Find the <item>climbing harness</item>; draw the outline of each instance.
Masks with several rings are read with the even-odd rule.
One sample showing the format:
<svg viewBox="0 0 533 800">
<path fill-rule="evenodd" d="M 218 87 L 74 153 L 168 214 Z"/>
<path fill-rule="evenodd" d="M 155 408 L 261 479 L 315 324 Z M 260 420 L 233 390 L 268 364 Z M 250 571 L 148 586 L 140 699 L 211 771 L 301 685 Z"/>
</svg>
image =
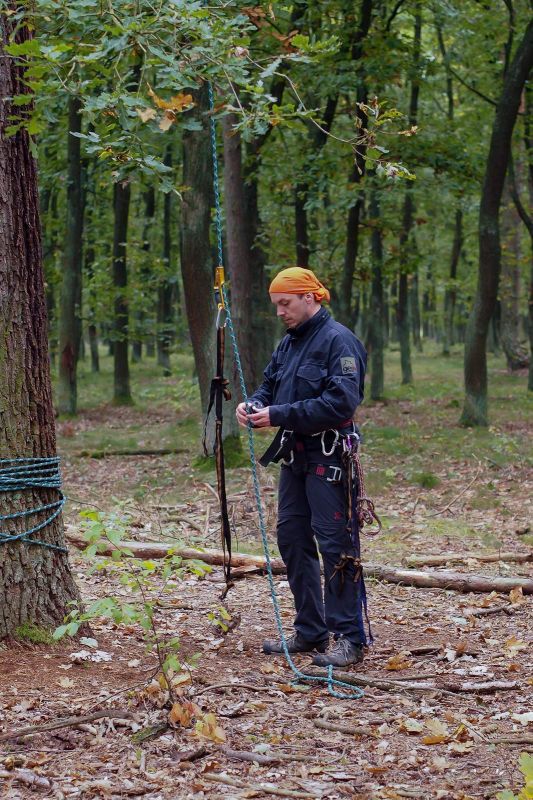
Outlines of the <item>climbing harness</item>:
<svg viewBox="0 0 533 800">
<path fill-rule="evenodd" d="M 66 499 L 61 490 L 61 477 L 58 456 L 47 458 L 24 458 L 0 459 L 0 493 L 11 493 L 40 490 L 55 490 L 60 497 L 57 501 L 26 510 L 0 516 L 0 527 L 7 521 L 28 518 L 49 512 L 44 520 L 21 532 L 13 533 L 0 528 L 0 544 L 7 544 L 19 541 L 31 545 L 36 545 L 64 553 L 68 552 L 65 547 L 34 538 L 34 534 L 51 524 L 59 515 L 65 503 Z"/>
<path fill-rule="evenodd" d="M 327 677 L 308 675 L 301 671 L 294 663 L 289 652 L 281 618 L 281 613 L 274 582 L 262 500 L 259 482 L 252 427 L 248 422 L 247 431 L 254 493 L 272 603 L 276 622 L 286 660 L 294 675 L 294 682 L 302 681 L 327 684 L 329 692 L 335 697 L 341 699 L 358 699 L 364 696 L 364 690 L 333 677 L 333 666 L 327 667 Z M 214 113 L 215 105 L 212 85 L 209 81 L 208 88 L 210 115 L 210 131 L 213 167 L 213 175 L 215 206 L 215 218 L 219 269 L 223 263 L 222 219 L 219 186 L 218 163 L 216 144 L 216 123 Z M 248 398 L 240 355 L 227 292 L 224 281 L 215 280 L 215 287 L 219 294 L 217 320 L 217 340 L 220 327 L 221 310 L 219 305 L 222 301 L 225 314 L 224 325 L 229 331 L 243 401 L 248 403 Z M 221 405 L 223 374 L 217 359 L 216 389 Z M 220 423 L 220 442 L 215 441 L 215 448 L 218 448 L 217 463 L 217 477 L 220 464 L 223 473 L 223 455 Z M 219 498 L 221 505 L 221 516 L 224 517 L 225 494 L 221 495 L 219 482 Z M 276 451 L 283 441 L 283 432 L 280 432 Z M 349 693 L 339 691 L 337 687 L 346 689 Z M 226 580 L 228 580 L 228 568 L 226 567 Z M 221 524 L 224 530 L 224 519 Z"/>
</svg>

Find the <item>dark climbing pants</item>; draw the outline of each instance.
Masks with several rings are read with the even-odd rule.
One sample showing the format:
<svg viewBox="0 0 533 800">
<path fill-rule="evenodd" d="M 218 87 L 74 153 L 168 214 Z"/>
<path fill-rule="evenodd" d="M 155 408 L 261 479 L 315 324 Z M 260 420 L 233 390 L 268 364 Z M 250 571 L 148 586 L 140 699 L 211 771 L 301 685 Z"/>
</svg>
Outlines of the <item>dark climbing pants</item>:
<svg viewBox="0 0 533 800">
<path fill-rule="evenodd" d="M 326 639 L 330 632 L 336 637 L 343 636 L 355 643 L 366 643 L 363 616 L 365 598 L 363 577 L 354 578 L 357 572 L 352 561 L 340 572 L 334 570 L 343 553 L 359 557 L 359 539 L 357 530 L 352 530 L 352 537 L 346 528 L 346 504 L 343 484 L 328 479 L 336 474 L 330 465 L 310 464 L 305 473 L 294 472 L 290 466 L 282 466 L 280 478 L 277 535 L 280 552 L 287 569 L 288 580 L 294 599 L 296 611 L 294 627 L 303 638 L 313 641 Z M 324 565 L 324 591 L 322 588 L 317 544 Z"/>
</svg>

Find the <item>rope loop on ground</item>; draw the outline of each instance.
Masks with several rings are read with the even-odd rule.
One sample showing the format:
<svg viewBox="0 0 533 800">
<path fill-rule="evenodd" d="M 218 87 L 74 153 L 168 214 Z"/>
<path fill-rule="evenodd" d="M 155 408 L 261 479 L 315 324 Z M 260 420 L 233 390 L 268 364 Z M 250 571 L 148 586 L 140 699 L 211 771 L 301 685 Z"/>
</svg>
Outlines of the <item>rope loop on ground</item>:
<svg viewBox="0 0 533 800">
<path fill-rule="evenodd" d="M 65 503 L 66 499 L 61 490 L 60 458 L 56 457 L 47 457 L 43 458 L 24 458 L 0 459 L 0 493 L 17 493 L 26 491 L 47 490 L 56 490 L 59 496 L 57 501 L 10 514 L 0 515 L 0 544 L 7 544 L 19 541 L 27 544 L 39 546 L 64 553 L 68 553 L 67 548 L 34 538 L 34 534 L 48 526 L 59 516 Z M 21 532 L 12 532 L 3 529 L 3 524 L 11 520 L 26 519 L 47 513 L 46 519 Z"/>
</svg>

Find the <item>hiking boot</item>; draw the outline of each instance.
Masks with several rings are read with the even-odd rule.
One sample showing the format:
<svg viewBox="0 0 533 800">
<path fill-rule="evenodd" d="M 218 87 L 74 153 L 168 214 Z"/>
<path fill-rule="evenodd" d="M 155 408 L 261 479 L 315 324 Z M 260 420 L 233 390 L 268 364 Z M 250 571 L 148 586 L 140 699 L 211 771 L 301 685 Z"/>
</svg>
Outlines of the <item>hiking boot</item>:
<svg viewBox="0 0 533 800">
<path fill-rule="evenodd" d="M 336 667 L 345 667 L 351 664 L 363 662 L 363 646 L 352 642 L 344 637 L 339 637 L 327 651 L 323 654 L 314 656 L 312 660 L 313 664 L 323 667 L 331 666 Z"/>
<path fill-rule="evenodd" d="M 286 639 L 287 651 L 292 654 L 295 653 L 310 652 L 316 649 L 319 653 L 323 653 L 328 649 L 329 638 L 317 641 L 312 641 L 304 639 L 298 632 Z M 265 640 L 263 643 L 263 652 L 266 654 L 273 654 L 284 653 L 284 651 L 281 640 Z"/>
</svg>

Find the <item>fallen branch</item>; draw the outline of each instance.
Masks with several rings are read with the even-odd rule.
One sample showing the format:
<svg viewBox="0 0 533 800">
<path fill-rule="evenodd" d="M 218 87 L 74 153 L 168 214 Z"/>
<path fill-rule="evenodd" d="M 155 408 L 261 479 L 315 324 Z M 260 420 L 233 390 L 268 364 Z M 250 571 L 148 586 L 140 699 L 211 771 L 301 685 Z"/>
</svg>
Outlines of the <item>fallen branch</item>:
<svg viewBox="0 0 533 800">
<path fill-rule="evenodd" d="M 504 613 L 508 615 L 513 615 L 515 610 L 512 605 L 507 603 L 508 604 L 504 604 L 490 607 L 476 609 L 468 612 L 467 616 L 477 617 L 493 615 L 500 613 Z"/>
<path fill-rule="evenodd" d="M 223 688 L 238 689 L 242 690 L 242 689 L 261 692 L 262 691 L 272 691 L 270 687 L 258 686 L 242 683 L 220 683 L 211 685 L 195 691 L 195 696 L 198 696 L 206 692 Z"/>
<path fill-rule="evenodd" d="M 493 563 L 501 561 L 507 562 L 524 563 L 533 562 L 533 551 L 530 551 L 521 553 L 507 552 L 483 554 L 461 553 L 446 553 L 438 555 L 414 555 L 408 556 L 405 560 L 405 564 L 410 567 L 431 566 L 439 566 L 444 565 L 450 562 L 466 562 L 472 559 L 485 563 Z"/>
<path fill-rule="evenodd" d="M 297 798 L 302 798 L 305 800 L 316 800 L 317 795 L 282 788 L 270 783 L 264 783 L 250 784 L 224 774 L 208 773 L 204 773 L 199 777 L 203 780 L 225 784 L 236 788 L 245 789 L 252 792 L 272 794 L 284 797 Z"/>
<path fill-rule="evenodd" d="M 533 745 L 533 734 L 521 734 L 523 735 L 511 736 L 489 737 L 488 742 L 495 744 L 521 744 Z"/>
<path fill-rule="evenodd" d="M 487 593 L 495 591 L 501 593 L 509 593 L 513 588 L 522 587 L 523 594 L 533 594 L 533 580 L 522 576 L 511 577 L 489 576 L 466 574 L 444 570 L 433 572 L 427 572 L 383 566 L 367 562 L 364 566 L 366 576 L 389 582 L 414 586 L 418 588 L 438 588 L 466 593 L 470 592 Z M 170 549 L 176 555 L 186 560 L 190 559 L 199 560 L 211 565 L 222 566 L 224 562 L 224 553 L 219 550 L 198 550 L 193 548 L 179 547 L 171 543 L 156 544 L 130 541 L 119 542 L 117 547 L 105 541 L 101 544 L 106 547 L 100 551 L 98 555 L 110 555 L 115 549 L 130 549 L 134 557 L 150 559 L 164 558 Z M 233 553 L 232 563 L 235 568 L 244 568 L 259 572 L 266 572 L 266 563 L 263 557 L 240 553 Z M 277 575 L 286 574 L 286 568 L 281 558 L 271 558 L 272 573 Z M 87 541 L 71 535 L 68 540 L 80 549 L 85 549 Z"/>
<path fill-rule="evenodd" d="M 137 450 L 127 449 L 105 450 L 83 450 L 77 453 L 73 453 L 71 457 L 78 458 L 84 458 L 103 459 L 108 457 L 121 456 L 158 456 L 180 454 L 188 451 L 181 448 L 170 448 L 166 449 L 141 449 Z"/>
<path fill-rule="evenodd" d="M 352 726 L 339 723 L 335 723 L 319 719 L 315 719 L 313 724 L 320 729 L 344 733 L 351 735 L 361 735 L 372 736 L 376 734 L 369 726 Z"/>
<path fill-rule="evenodd" d="M 0 778 L 7 780 L 15 781 L 29 787 L 33 790 L 50 792 L 52 788 L 52 783 L 48 778 L 38 775 L 29 769 L 23 768 L 19 768 L 11 770 L 0 770 Z"/>
<path fill-rule="evenodd" d="M 418 691 L 434 691 L 438 688 L 432 685 L 421 683 L 408 683 L 378 678 L 370 677 L 366 675 L 335 670 L 332 677 L 350 685 L 360 687 L 368 687 L 380 689 L 386 691 L 399 691 L 411 690 Z M 309 666 L 305 668 L 305 674 L 314 677 L 328 677 L 328 670 L 318 667 Z"/>
<path fill-rule="evenodd" d="M 497 691 L 503 691 L 518 688 L 519 684 L 515 681 L 504 681 L 478 682 L 469 681 L 459 684 L 441 682 L 436 688 L 443 689 L 449 692 L 456 693 L 468 693 L 491 694 Z"/>
<path fill-rule="evenodd" d="M 250 751 L 233 750 L 227 747 L 221 747 L 220 751 L 227 757 L 234 760 L 238 760 L 255 763 L 262 765 L 270 765 L 279 763 L 279 759 L 275 757 Z"/>
<path fill-rule="evenodd" d="M 98 719 L 106 718 L 123 719 L 131 719 L 133 716 L 130 712 L 117 710 L 102 710 L 83 716 L 71 717 L 58 720 L 38 726 L 33 725 L 22 728 L 6 733 L 0 735 L 0 742 L 6 741 L 23 736 L 35 735 L 42 732 L 46 732 L 68 727 L 74 727 L 80 724 L 88 723 Z"/>
</svg>

